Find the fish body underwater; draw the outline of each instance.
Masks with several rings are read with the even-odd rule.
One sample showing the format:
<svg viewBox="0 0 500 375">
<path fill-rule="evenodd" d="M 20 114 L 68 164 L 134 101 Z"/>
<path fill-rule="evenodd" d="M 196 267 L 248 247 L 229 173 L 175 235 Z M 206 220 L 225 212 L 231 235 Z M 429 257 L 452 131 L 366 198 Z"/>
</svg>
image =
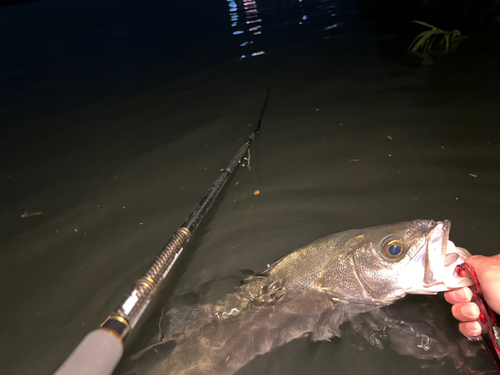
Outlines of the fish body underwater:
<svg viewBox="0 0 500 375">
<path fill-rule="evenodd" d="M 325 340 L 341 334 L 339 326 L 356 315 L 388 305 L 408 294 L 432 294 L 473 284 L 470 279 L 455 277 L 454 267 L 471 255 L 464 249 L 457 247 L 449 240 L 450 221 L 416 220 L 405 222 L 337 233 L 320 239 L 298 249 L 269 266 L 264 272 L 247 278 L 236 290 L 215 303 L 175 309 L 169 311 L 170 327 L 161 343 L 175 341 L 175 347 L 166 358 L 160 359 L 149 373 L 153 375 L 166 374 L 183 374 L 232 375 L 255 357 L 265 353 L 296 338 L 309 335 L 313 341 Z"/>
</svg>

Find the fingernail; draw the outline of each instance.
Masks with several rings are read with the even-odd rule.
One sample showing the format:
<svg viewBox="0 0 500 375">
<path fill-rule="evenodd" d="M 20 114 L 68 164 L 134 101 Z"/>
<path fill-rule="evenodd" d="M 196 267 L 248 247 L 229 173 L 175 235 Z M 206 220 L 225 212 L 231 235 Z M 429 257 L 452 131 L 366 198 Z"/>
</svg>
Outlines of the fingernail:
<svg viewBox="0 0 500 375">
<path fill-rule="evenodd" d="M 466 328 L 475 334 L 473 335 L 475 336 L 479 336 L 481 333 L 481 328 L 478 322 L 467 322 L 466 324 Z"/>
<path fill-rule="evenodd" d="M 465 291 L 463 289 L 459 289 L 454 291 L 455 297 L 458 300 L 464 300 L 465 298 Z"/>
<path fill-rule="evenodd" d="M 470 289 L 466 288 L 462 288 L 455 291 L 455 296 L 458 300 L 467 301 L 465 300 L 470 301 L 470 298 L 469 293 Z"/>
<path fill-rule="evenodd" d="M 479 310 L 476 304 L 468 304 L 464 306 L 461 308 L 462 312 L 465 316 L 473 319 L 477 319 L 479 315 Z"/>
</svg>

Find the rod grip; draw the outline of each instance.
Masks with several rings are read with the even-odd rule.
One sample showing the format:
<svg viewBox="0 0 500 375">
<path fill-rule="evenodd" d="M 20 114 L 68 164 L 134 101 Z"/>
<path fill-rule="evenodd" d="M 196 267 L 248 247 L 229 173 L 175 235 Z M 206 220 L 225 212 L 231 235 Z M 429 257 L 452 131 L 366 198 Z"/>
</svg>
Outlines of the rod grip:
<svg viewBox="0 0 500 375">
<path fill-rule="evenodd" d="M 123 353 L 123 344 L 118 335 L 105 329 L 99 329 L 89 332 L 66 360 L 53 375 L 111 375 L 121 358 Z"/>
</svg>

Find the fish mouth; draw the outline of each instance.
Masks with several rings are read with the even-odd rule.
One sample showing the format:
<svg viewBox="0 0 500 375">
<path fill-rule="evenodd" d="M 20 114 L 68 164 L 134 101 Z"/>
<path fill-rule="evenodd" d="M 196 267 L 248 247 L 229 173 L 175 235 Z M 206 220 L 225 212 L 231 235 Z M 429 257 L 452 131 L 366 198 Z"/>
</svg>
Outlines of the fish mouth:
<svg viewBox="0 0 500 375">
<path fill-rule="evenodd" d="M 421 285 L 411 288 L 410 294 L 435 294 L 439 292 L 460 288 L 466 286 L 472 285 L 473 281 L 469 278 L 459 277 L 455 272 L 456 266 L 463 263 L 471 255 L 466 249 L 456 246 L 453 242 L 449 240 L 449 235 L 451 227 L 451 222 L 447 220 L 440 222 L 431 222 L 435 226 L 427 233 L 425 244 L 412 260 L 415 266 L 420 267 L 424 270 Z"/>
</svg>

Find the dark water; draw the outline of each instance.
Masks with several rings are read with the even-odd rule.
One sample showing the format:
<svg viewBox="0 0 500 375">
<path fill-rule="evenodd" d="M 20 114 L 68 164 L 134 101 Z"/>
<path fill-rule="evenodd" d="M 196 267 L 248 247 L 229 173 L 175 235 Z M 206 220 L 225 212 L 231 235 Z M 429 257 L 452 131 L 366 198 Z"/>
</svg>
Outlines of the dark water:
<svg viewBox="0 0 500 375">
<path fill-rule="evenodd" d="M 251 131 L 256 122 L 268 87 L 272 88 L 261 132 L 251 149 L 251 169 L 238 169 L 198 230 L 143 324 L 131 339 L 118 374 L 129 372 L 129 358 L 155 335 L 160 312 L 168 305 L 218 297 L 237 284 L 243 270 L 263 270 L 267 264 L 311 240 L 342 230 L 420 218 L 451 219 L 451 240 L 477 254 L 498 254 L 496 243 L 500 197 L 499 94 L 498 53 L 472 37 L 452 55 L 439 57 L 433 66 L 422 67 L 404 52 L 418 30 L 403 13 L 392 25 L 387 19 L 388 2 L 336 1 L 248 1 L 177 2 L 89 1 L 80 3 L 44 0 L 0 7 L 0 120 L 1 124 L 0 225 L 1 367 L 5 374 L 51 374 L 87 332 L 98 326 L 129 289 L 215 179 Z M 304 337 L 256 359 L 238 373 L 301 374 L 310 372 L 388 374 L 459 373 L 450 359 L 426 361 L 400 356 L 387 345 L 382 351 L 352 333 L 342 339 L 314 344 Z M 452 340 L 458 340 L 456 326 L 442 297 L 432 299 L 445 319 L 443 329 Z M 474 369 L 492 372 L 493 367 L 483 350 L 469 362 Z M 20 218 L 24 212 L 44 212 L 38 216 Z M 416 297 L 400 305 L 414 303 Z"/>
</svg>

